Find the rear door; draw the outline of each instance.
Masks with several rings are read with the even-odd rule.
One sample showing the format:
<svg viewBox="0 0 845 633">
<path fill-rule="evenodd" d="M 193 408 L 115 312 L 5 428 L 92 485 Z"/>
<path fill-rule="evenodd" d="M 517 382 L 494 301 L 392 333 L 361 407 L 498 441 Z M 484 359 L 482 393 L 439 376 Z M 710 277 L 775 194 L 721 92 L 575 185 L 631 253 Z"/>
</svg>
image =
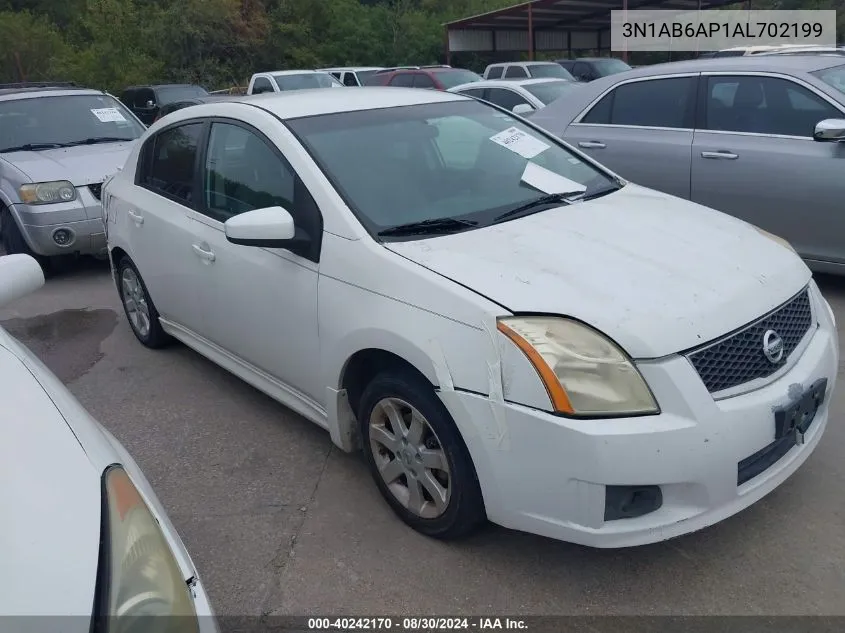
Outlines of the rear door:
<svg viewBox="0 0 845 633">
<path fill-rule="evenodd" d="M 691 196 L 694 201 L 738 217 L 789 240 L 802 256 L 817 261 L 845 262 L 845 214 L 841 209 L 845 196 L 845 144 L 813 141 L 814 125 L 827 118 L 845 118 L 842 107 L 808 84 L 790 76 L 761 73 L 705 73 L 701 79 L 698 119 L 693 142 Z"/>
<path fill-rule="evenodd" d="M 638 184 L 684 198 L 690 198 L 690 167 L 698 72 L 629 80 L 618 83 L 576 117 L 563 134 L 564 139 L 574 144 L 623 177 Z"/>
</svg>

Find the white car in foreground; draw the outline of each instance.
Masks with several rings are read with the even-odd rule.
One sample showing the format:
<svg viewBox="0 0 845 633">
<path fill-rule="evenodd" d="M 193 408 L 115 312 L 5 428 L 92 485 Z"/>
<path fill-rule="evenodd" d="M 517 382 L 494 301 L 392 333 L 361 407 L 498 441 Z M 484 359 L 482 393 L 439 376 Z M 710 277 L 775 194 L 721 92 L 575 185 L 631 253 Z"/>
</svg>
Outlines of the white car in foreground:
<svg viewBox="0 0 845 633">
<path fill-rule="evenodd" d="M 0 502 L 5 517 L 0 526 L 0 616 L 63 616 L 34 623 L 18 620 L 24 630 L 51 630 L 110 633 L 114 631 L 178 630 L 183 633 L 212 633 L 218 631 L 207 596 L 191 558 L 137 464 L 115 438 L 92 418 L 56 377 L 22 345 L 0 328 L 0 422 L 3 431 L 0 446 Z M 45 279 L 37 262 L 28 255 L 0 256 L 0 307 L 40 287 Z M 3 630 L 16 631 L 16 620 L 9 621 Z"/>
<path fill-rule="evenodd" d="M 396 514 L 424 534 L 445 538 L 465 534 L 486 518 L 501 525 L 588 545 L 613 548 L 659 541 L 708 526 L 748 506 L 782 483 L 807 459 L 823 437 L 839 361 L 833 314 L 800 257 L 783 241 L 735 218 L 626 182 L 535 126 L 487 103 L 447 92 L 374 87 L 338 95 L 320 90 L 198 105 L 151 126 L 121 171 L 104 187 L 107 238 L 115 281 L 136 338 L 154 348 L 175 337 L 329 431 L 335 444 L 348 452 L 362 446 L 377 486 Z"/>
</svg>

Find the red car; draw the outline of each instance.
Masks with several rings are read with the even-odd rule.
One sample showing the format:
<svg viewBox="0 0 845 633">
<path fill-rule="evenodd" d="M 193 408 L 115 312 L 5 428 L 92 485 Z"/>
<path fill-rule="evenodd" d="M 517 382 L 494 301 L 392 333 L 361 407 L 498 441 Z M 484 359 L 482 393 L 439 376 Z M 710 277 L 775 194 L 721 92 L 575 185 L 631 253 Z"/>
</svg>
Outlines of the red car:
<svg viewBox="0 0 845 633">
<path fill-rule="evenodd" d="M 400 69 L 377 73 L 371 77 L 371 85 L 376 85 L 396 87 L 404 87 L 425 88 L 439 90 L 445 90 L 461 84 L 482 80 L 479 75 L 469 70 L 444 66 L 433 66 L 410 69 Z"/>
</svg>

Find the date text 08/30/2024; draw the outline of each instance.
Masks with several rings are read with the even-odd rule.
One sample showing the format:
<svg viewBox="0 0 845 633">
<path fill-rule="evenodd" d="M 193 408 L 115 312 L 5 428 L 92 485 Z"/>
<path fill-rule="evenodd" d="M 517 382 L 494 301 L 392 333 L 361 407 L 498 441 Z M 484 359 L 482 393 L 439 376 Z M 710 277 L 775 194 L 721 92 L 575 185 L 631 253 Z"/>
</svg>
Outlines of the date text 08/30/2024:
<svg viewBox="0 0 845 633">
<path fill-rule="evenodd" d="M 307 627 L 309 631 L 347 631 L 372 630 L 419 631 L 478 630 L 526 630 L 528 626 L 524 620 L 518 618 L 502 617 L 424 617 L 356 617 L 308 618 Z"/>
</svg>

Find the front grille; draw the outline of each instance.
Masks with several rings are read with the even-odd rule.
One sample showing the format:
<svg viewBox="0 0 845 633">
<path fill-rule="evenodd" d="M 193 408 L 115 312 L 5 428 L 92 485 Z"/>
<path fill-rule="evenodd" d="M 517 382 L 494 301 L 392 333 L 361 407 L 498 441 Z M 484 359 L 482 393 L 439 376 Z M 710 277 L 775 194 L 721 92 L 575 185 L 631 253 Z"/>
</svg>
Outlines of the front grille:
<svg viewBox="0 0 845 633">
<path fill-rule="evenodd" d="M 91 192 L 97 200 L 100 200 L 101 198 L 102 183 L 97 183 L 93 184 L 89 184 L 88 187 Z"/>
<path fill-rule="evenodd" d="M 768 377 L 782 367 L 810 328 L 812 321 L 812 314 L 809 293 L 806 287 L 802 292 L 766 316 L 715 342 L 687 353 L 687 357 L 701 378 L 710 393 L 714 393 L 738 386 L 756 379 Z M 773 330 L 782 338 L 784 349 L 780 362 L 773 363 L 763 354 L 763 337 L 768 330 Z"/>
</svg>

